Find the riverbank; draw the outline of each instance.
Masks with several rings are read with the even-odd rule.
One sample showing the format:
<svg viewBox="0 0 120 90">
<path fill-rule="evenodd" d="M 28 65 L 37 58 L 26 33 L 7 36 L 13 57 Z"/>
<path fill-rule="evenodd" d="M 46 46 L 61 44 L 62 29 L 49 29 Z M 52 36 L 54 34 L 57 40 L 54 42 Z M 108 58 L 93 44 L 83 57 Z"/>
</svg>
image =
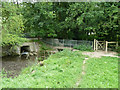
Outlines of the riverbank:
<svg viewBox="0 0 120 90">
<path fill-rule="evenodd" d="M 50 56 L 49 58 L 43 61 L 43 66 L 42 66 L 38 63 L 37 63 L 31 67 L 28 67 L 22 71 L 22 75 L 21 73 L 17 78 L 11 79 L 13 78 L 3 78 L 2 83 L 3 88 L 74 88 L 79 79 L 82 80 L 80 79 L 82 72 L 83 74 L 83 63 L 86 58 L 88 58 L 88 59 L 84 65 L 86 74 L 87 75 L 83 76 L 82 81 L 79 81 L 83 84 L 78 85 L 79 88 L 83 87 L 85 88 L 89 88 L 89 85 L 93 88 L 118 88 L 118 71 L 117 73 L 118 67 L 118 58 L 114 57 L 107 57 L 95 58 L 91 58 L 87 56 L 82 54 L 82 52 L 76 51 L 65 50 L 63 51 L 62 51 Z M 91 83 L 91 79 L 92 81 L 94 83 Z M 112 76 L 110 75 L 114 75 L 114 77 Z M 91 75 L 93 74 L 94 76 Z M 102 78 L 104 79 L 99 79 Z M 114 80 L 115 82 L 112 81 Z M 103 69 L 104 67 L 104 71 Z M 86 84 L 87 82 L 88 84 Z M 90 80 L 87 80 L 88 79 Z"/>
<path fill-rule="evenodd" d="M 52 48 L 51 47 L 42 42 L 38 40 L 31 40 L 31 42 L 30 40 L 28 44 L 27 42 L 21 45 L 24 45 L 24 48 L 21 48 L 26 50 L 31 49 L 29 50 L 33 52 L 34 53 L 29 52 L 29 56 L 30 57 L 26 58 L 26 55 L 21 56 L 19 55 L 11 55 L 2 57 L 2 63 L 1 61 L 2 67 L 2 68 L 7 75 L 7 77 L 12 77 L 12 78 L 16 77 L 21 73 L 22 69 L 23 69 L 36 63 L 36 60 L 41 58 L 41 60 L 43 60 L 49 56 L 47 52 L 44 51 L 46 50 L 50 50 L 51 52 Z M 30 47 L 26 47 L 27 44 L 29 46 L 30 44 Z M 7 51 L 7 48 L 6 49 Z M 37 54 L 34 54 L 35 53 Z"/>
</svg>

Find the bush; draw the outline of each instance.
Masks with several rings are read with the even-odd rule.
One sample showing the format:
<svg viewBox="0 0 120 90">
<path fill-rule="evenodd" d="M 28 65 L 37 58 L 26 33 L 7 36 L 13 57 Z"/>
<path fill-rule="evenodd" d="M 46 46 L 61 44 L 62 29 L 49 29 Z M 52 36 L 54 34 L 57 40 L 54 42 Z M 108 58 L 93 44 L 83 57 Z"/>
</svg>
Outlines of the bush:
<svg viewBox="0 0 120 90">
<path fill-rule="evenodd" d="M 41 46 L 40 47 L 40 51 L 47 50 L 52 50 L 52 48 L 48 45 L 43 42 L 40 41 L 39 43 Z"/>
<path fill-rule="evenodd" d="M 72 48 L 77 49 L 81 51 L 93 51 L 93 49 L 90 45 L 82 44 L 81 45 L 77 45 Z"/>
<path fill-rule="evenodd" d="M 39 56 L 38 61 L 42 61 L 44 60 L 40 57 Z"/>
<path fill-rule="evenodd" d="M 116 52 L 120 53 L 120 45 L 118 48 L 117 46 Z"/>
</svg>

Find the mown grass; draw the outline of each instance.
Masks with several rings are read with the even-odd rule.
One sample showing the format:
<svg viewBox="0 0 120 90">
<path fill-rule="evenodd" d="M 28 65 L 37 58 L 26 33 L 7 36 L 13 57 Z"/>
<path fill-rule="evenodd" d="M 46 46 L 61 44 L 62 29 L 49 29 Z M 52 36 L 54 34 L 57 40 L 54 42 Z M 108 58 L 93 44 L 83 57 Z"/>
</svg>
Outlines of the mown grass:
<svg viewBox="0 0 120 90">
<path fill-rule="evenodd" d="M 92 58 L 88 60 L 86 65 L 87 67 L 86 66 L 87 70 L 86 68 L 86 74 L 83 78 L 82 83 L 78 86 L 81 88 L 118 88 L 118 58 L 112 57 L 104 57 L 100 58 Z"/>
<path fill-rule="evenodd" d="M 3 78 L 2 81 L 2 87 L 5 88 L 69 88 L 74 86 L 81 73 L 82 69 L 82 63 L 84 59 L 86 56 L 83 55 L 77 52 L 73 52 L 68 50 L 65 50 L 63 51 L 50 56 L 47 60 L 44 61 L 44 66 L 41 67 L 39 64 L 35 64 L 34 66 L 26 68 L 27 69 L 23 70 L 22 74 L 15 78 Z"/>
</svg>

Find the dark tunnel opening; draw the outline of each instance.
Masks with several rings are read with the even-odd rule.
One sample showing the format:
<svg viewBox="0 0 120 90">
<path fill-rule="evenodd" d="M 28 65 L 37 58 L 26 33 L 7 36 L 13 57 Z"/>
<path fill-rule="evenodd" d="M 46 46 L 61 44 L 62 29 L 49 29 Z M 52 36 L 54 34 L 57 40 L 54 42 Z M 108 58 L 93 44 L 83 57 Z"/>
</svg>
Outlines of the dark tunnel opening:
<svg viewBox="0 0 120 90">
<path fill-rule="evenodd" d="M 21 53 L 26 52 L 30 52 L 30 46 L 22 46 L 21 49 Z"/>
</svg>

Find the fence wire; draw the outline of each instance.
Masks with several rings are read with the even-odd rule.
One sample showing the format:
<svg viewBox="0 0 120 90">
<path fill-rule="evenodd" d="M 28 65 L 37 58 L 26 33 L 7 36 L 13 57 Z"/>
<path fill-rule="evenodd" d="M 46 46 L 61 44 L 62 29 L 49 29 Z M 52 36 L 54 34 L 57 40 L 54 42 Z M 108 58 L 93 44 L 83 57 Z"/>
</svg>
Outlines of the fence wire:
<svg viewBox="0 0 120 90">
<path fill-rule="evenodd" d="M 93 41 L 81 40 L 75 40 L 61 39 L 53 39 L 49 38 L 51 39 L 47 39 L 41 40 L 45 43 L 53 46 L 66 47 L 72 47 L 80 45 L 85 45 L 87 48 L 87 46 L 91 46 L 93 49 Z"/>
</svg>

